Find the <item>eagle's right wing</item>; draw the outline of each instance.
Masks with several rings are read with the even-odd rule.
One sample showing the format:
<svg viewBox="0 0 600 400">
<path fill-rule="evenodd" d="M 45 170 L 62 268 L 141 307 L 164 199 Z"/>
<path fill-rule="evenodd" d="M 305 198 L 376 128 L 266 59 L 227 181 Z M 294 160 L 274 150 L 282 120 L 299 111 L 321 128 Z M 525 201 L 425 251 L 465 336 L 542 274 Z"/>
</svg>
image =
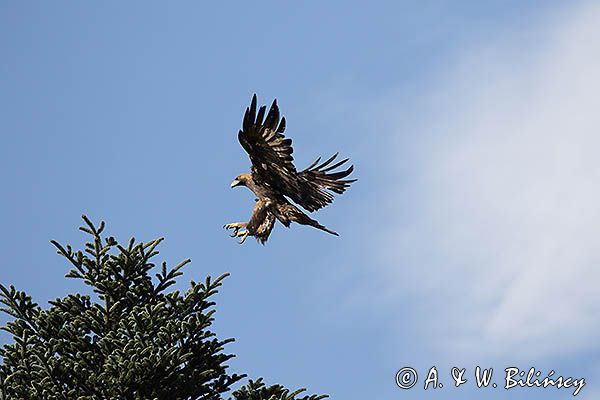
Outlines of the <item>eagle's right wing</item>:
<svg viewBox="0 0 600 400">
<path fill-rule="evenodd" d="M 275 99 L 264 121 L 266 107 L 262 106 L 256 113 L 257 99 L 255 94 L 252 99 L 251 106 L 247 108 L 244 116 L 242 129 L 238 135 L 239 142 L 249 155 L 256 178 L 260 180 L 260 184 L 266 184 L 282 192 L 286 192 L 297 184 L 297 172 L 293 162 L 293 155 L 292 140 L 284 137 L 285 125 L 285 118 L 280 118 L 279 110 Z"/>
</svg>

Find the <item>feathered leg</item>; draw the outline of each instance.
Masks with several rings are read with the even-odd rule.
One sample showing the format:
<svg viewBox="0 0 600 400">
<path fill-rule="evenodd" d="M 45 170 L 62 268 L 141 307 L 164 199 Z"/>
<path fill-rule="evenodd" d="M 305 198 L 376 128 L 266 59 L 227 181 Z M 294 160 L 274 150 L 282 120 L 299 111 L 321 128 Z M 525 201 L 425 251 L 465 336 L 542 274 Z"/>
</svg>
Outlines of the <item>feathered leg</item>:
<svg viewBox="0 0 600 400">
<path fill-rule="evenodd" d="M 257 200 L 249 222 L 240 222 L 223 225 L 225 229 L 233 229 L 231 236 L 241 238 L 240 244 L 244 243 L 248 236 L 254 236 L 259 241 L 264 244 L 267 240 L 270 233 L 273 228 L 275 220 L 275 216 L 268 211 L 271 204 L 270 200 Z"/>
</svg>

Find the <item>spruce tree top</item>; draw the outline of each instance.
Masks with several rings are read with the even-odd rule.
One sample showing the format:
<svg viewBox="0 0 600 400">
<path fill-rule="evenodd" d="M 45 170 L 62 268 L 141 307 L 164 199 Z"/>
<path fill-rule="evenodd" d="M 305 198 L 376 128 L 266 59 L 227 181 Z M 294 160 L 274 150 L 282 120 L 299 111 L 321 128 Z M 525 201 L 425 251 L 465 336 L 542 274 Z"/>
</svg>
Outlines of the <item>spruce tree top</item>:
<svg viewBox="0 0 600 400">
<path fill-rule="evenodd" d="M 220 340 L 210 329 L 215 311 L 211 296 L 217 293 L 225 274 L 213 280 L 208 276 L 202 284 L 192 281 L 187 292 L 168 291 L 189 259 L 169 269 L 164 261 L 157 274 L 151 275 L 157 268 L 151 261 L 162 238 L 145 243 L 137 242 L 132 238 L 127 245 L 121 245 L 113 237 L 103 238 L 104 222 L 96 226 L 84 215 L 85 225 L 79 228 L 91 236 L 83 251 L 76 251 L 52 241 L 61 255 L 68 259 L 72 267 L 65 277 L 81 279 L 94 293 L 68 295 L 50 302 L 50 308 L 42 309 L 24 292 L 0 284 L 0 301 L 5 305 L 1 310 L 13 317 L 2 329 L 10 333 L 14 342 L 6 344 L 0 349 L 0 399 L 63 400 L 154 400 L 221 400 L 224 393 L 229 392 L 233 384 L 243 379 L 246 375 L 228 374 L 226 361 L 235 356 L 224 352 L 224 346 L 235 339 Z M 232 393 L 236 400 L 317 400 L 326 397 L 314 395 L 297 398 L 303 389 L 292 392 L 279 385 L 267 386 L 259 379 L 248 383 Z"/>
</svg>

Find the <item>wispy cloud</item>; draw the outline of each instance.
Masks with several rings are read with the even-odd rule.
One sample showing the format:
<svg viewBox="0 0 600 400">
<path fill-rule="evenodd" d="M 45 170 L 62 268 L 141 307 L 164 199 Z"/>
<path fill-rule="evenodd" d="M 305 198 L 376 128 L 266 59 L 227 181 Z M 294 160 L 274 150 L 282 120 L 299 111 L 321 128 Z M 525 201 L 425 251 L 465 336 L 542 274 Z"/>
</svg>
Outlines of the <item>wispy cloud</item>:
<svg viewBox="0 0 600 400">
<path fill-rule="evenodd" d="M 413 208 L 412 215 L 397 223 L 393 233 L 394 243 L 385 253 L 388 280 L 393 291 L 411 294 L 411 301 L 435 313 L 435 317 L 421 319 L 423 332 L 443 330 L 445 340 L 438 345 L 450 353 L 483 355 L 510 354 L 520 357 L 552 357 L 584 349 L 597 348 L 600 333 L 600 117 L 600 5 L 589 3 L 559 18 L 555 15 L 539 27 L 544 33 L 538 42 L 522 45 L 519 33 L 495 43 L 478 45 L 462 55 L 455 66 L 428 95 L 427 111 L 411 122 L 411 138 L 422 138 L 407 151 L 407 140 L 402 140 L 400 153 L 410 158 L 410 182 L 398 193 L 391 194 Z M 406 137 L 407 123 L 399 123 L 398 136 Z M 402 163 L 403 174 L 407 172 L 407 163 Z"/>
</svg>

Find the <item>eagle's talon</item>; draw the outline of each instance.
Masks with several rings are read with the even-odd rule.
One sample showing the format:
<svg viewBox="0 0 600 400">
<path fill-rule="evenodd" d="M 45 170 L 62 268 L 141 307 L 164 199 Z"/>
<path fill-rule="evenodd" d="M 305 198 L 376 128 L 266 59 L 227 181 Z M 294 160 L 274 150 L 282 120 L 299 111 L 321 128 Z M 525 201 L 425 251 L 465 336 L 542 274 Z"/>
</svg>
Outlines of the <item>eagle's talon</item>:
<svg viewBox="0 0 600 400">
<path fill-rule="evenodd" d="M 244 228 L 246 227 L 248 223 L 246 222 L 237 222 L 235 223 L 229 223 L 224 225 L 223 228 L 227 230 L 230 229 L 237 229 Z"/>
<path fill-rule="evenodd" d="M 241 237 L 239 244 L 243 244 L 248 236 L 249 236 L 249 232 L 247 229 L 236 234 L 236 236 Z"/>
<path fill-rule="evenodd" d="M 226 230 L 232 229 L 232 233 L 228 236 L 233 237 L 240 237 L 241 239 L 240 244 L 243 244 L 245 240 L 249 234 L 249 232 L 246 228 L 248 224 L 248 222 L 238 222 L 234 223 L 230 223 L 223 225 Z"/>
</svg>

